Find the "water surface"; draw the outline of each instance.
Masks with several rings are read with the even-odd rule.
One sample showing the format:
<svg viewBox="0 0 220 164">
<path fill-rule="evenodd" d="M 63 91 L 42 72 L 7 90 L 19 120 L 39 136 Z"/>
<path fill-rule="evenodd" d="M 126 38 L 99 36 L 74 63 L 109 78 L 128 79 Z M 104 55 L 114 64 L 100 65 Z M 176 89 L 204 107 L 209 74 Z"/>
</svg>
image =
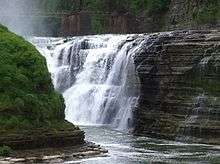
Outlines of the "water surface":
<svg viewBox="0 0 220 164">
<path fill-rule="evenodd" d="M 109 150 L 108 157 L 101 157 L 69 162 L 68 163 L 108 164 L 129 164 L 138 163 L 142 164 L 149 163 L 190 163 L 194 164 L 201 163 L 220 163 L 220 146 L 207 145 L 203 144 L 187 144 L 183 143 L 164 140 L 155 139 L 144 137 L 138 137 L 110 129 L 111 128 L 100 126 L 83 126 L 80 128 L 86 132 L 86 140 L 94 142 L 101 145 L 104 148 Z"/>
</svg>

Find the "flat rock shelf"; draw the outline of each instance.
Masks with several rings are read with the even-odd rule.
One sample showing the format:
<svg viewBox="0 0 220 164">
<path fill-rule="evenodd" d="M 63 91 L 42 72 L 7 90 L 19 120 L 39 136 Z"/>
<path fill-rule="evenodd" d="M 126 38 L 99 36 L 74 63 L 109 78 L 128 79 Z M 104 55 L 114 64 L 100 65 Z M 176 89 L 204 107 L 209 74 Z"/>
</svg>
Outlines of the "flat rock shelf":
<svg viewBox="0 0 220 164">
<path fill-rule="evenodd" d="M 6 145 L 16 150 L 32 149 L 36 148 L 55 147 L 66 146 L 79 145 L 84 143 L 84 132 L 79 129 L 69 128 L 70 129 L 51 131 L 52 130 L 46 131 L 47 130 L 38 129 L 27 131 L 20 134 L 18 133 L 19 132 L 2 135 L 0 137 L 0 141 L 1 145 Z"/>
<path fill-rule="evenodd" d="M 97 145 L 91 142 L 86 142 L 82 145 L 65 147 L 55 148 L 48 148 L 24 150 L 19 150 L 13 151 L 12 155 L 9 157 L 0 157 L 0 164 L 21 163 L 59 163 L 76 160 L 89 158 L 93 157 L 103 157 L 107 156 L 108 151 Z"/>
</svg>

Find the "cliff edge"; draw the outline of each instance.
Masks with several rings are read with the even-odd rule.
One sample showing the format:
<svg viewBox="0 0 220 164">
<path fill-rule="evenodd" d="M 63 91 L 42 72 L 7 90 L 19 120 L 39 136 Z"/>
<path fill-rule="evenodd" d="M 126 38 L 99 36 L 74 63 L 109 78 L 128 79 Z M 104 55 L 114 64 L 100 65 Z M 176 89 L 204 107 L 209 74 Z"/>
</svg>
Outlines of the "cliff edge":
<svg viewBox="0 0 220 164">
<path fill-rule="evenodd" d="M 136 120 L 135 134 L 162 138 L 180 141 L 193 142 L 212 144 L 220 144 L 220 58 L 220 32 L 216 30 L 210 31 L 203 30 L 203 31 L 188 30 L 186 31 L 177 31 L 168 33 L 152 34 L 146 41 L 142 49 L 135 57 L 135 62 L 138 75 L 140 79 L 141 93 L 138 107 L 135 112 L 135 122 Z"/>
</svg>

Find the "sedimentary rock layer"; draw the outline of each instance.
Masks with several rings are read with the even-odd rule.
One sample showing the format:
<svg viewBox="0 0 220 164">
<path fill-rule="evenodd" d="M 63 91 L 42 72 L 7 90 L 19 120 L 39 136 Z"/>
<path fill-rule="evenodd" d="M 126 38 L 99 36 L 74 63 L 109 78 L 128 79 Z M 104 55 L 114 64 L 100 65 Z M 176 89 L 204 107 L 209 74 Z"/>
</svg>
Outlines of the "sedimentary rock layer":
<svg viewBox="0 0 220 164">
<path fill-rule="evenodd" d="M 77 128 L 70 127 L 68 130 L 68 128 L 61 130 L 54 130 L 54 131 L 50 129 L 47 130 L 43 129 L 38 129 L 27 131 L 22 131 L 22 133 L 17 132 L 3 135 L 0 136 L 0 144 L 10 146 L 11 148 L 20 150 L 25 149 L 41 148 L 54 147 L 58 147 L 73 146 L 80 145 L 84 144 L 84 132 Z"/>
<path fill-rule="evenodd" d="M 140 79 L 141 91 L 139 105 L 135 111 L 135 119 L 136 123 L 135 130 L 135 134 L 176 140 L 180 140 L 213 144 L 220 144 L 220 31 L 180 31 L 163 34 L 154 34 L 149 37 L 142 49 L 135 57 L 135 62 L 138 75 Z"/>
</svg>

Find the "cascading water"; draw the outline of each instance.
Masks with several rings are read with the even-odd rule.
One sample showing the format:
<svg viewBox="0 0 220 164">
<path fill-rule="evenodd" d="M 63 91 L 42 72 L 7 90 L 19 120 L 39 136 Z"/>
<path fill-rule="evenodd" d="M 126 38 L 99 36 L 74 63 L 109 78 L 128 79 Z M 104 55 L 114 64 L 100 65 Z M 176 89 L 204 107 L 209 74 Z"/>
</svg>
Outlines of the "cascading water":
<svg viewBox="0 0 220 164">
<path fill-rule="evenodd" d="M 132 126 L 132 110 L 136 105 L 138 97 L 138 86 L 137 78 L 135 75 L 135 68 L 132 56 L 140 47 L 143 40 L 134 39 L 132 35 L 104 35 L 100 36 L 74 37 L 67 41 L 60 39 L 49 39 L 51 40 L 41 38 L 35 39 L 35 44 L 38 40 L 38 45 L 45 56 L 46 57 L 49 69 L 52 74 L 54 84 L 56 89 L 62 92 L 64 96 L 66 105 L 66 119 L 75 124 L 85 125 L 98 124 L 108 124 L 120 130 L 129 130 Z M 46 48 L 41 46 L 45 45 L 45 41 L 53 45 L 59 44 L 53 47 L 49 46 Z M 64 42 L 61 44 L 58 42 Z"/>
<path fill-rule="evenodd" d="M 154 51 L 153 47 L 154 39 L 145 35 L 102 35 L 100 36 L 94 36 L 76 37 L 68 39 L 56 38 L 35 38 L 31 40 L 46 58 L 49 70 L 51 73 L 54 84 L 57 90 L 63 93 L 66 103 L 66 118 L 71 122 L 79 124 L 109 124 L 114 128 L 121 130 L 128 130 L 132 125 L 132 110 L 137 102 L 139 93 L 138 82 L 135 75 L 135 71 L 133 59 L 138 60 L 138 54 Z M 109 151 L 109 157 L 95 157 L 91 159 L 80 159 L 76 161 L 65 162 L 68 163 L 94 163 L 98 164 L 109 163 L 115 164 L 142 163 L 179 163 L 183 161 L 187 163 L 207 163 L 219 161 L 219 146 L 206 145 L 202 144 L 185 144 L 177 142 L 134 136 L 127 133 L 119 132 L 107 127 L 93 126 L 80 126 L 81 129 L 85 131 L 86 140 L 100 145 Z M 195 110 L 189 116 L 180 128 L 180 134 L 176 140 L 184 140 L 180 138 L 187 132 L 184 127 L 188 124 L 197 123 L 197 119 L 201 111 L 205 106 L 207 98 L 202 95 L 195 99 Z M 145 60 L 140 60 L 144 63 L 135 68 L 139 72 L 144 71 L 148 68 L 143 67 Z M 141 51 L 146 48 L 149 51 Z"/>
</svg>

